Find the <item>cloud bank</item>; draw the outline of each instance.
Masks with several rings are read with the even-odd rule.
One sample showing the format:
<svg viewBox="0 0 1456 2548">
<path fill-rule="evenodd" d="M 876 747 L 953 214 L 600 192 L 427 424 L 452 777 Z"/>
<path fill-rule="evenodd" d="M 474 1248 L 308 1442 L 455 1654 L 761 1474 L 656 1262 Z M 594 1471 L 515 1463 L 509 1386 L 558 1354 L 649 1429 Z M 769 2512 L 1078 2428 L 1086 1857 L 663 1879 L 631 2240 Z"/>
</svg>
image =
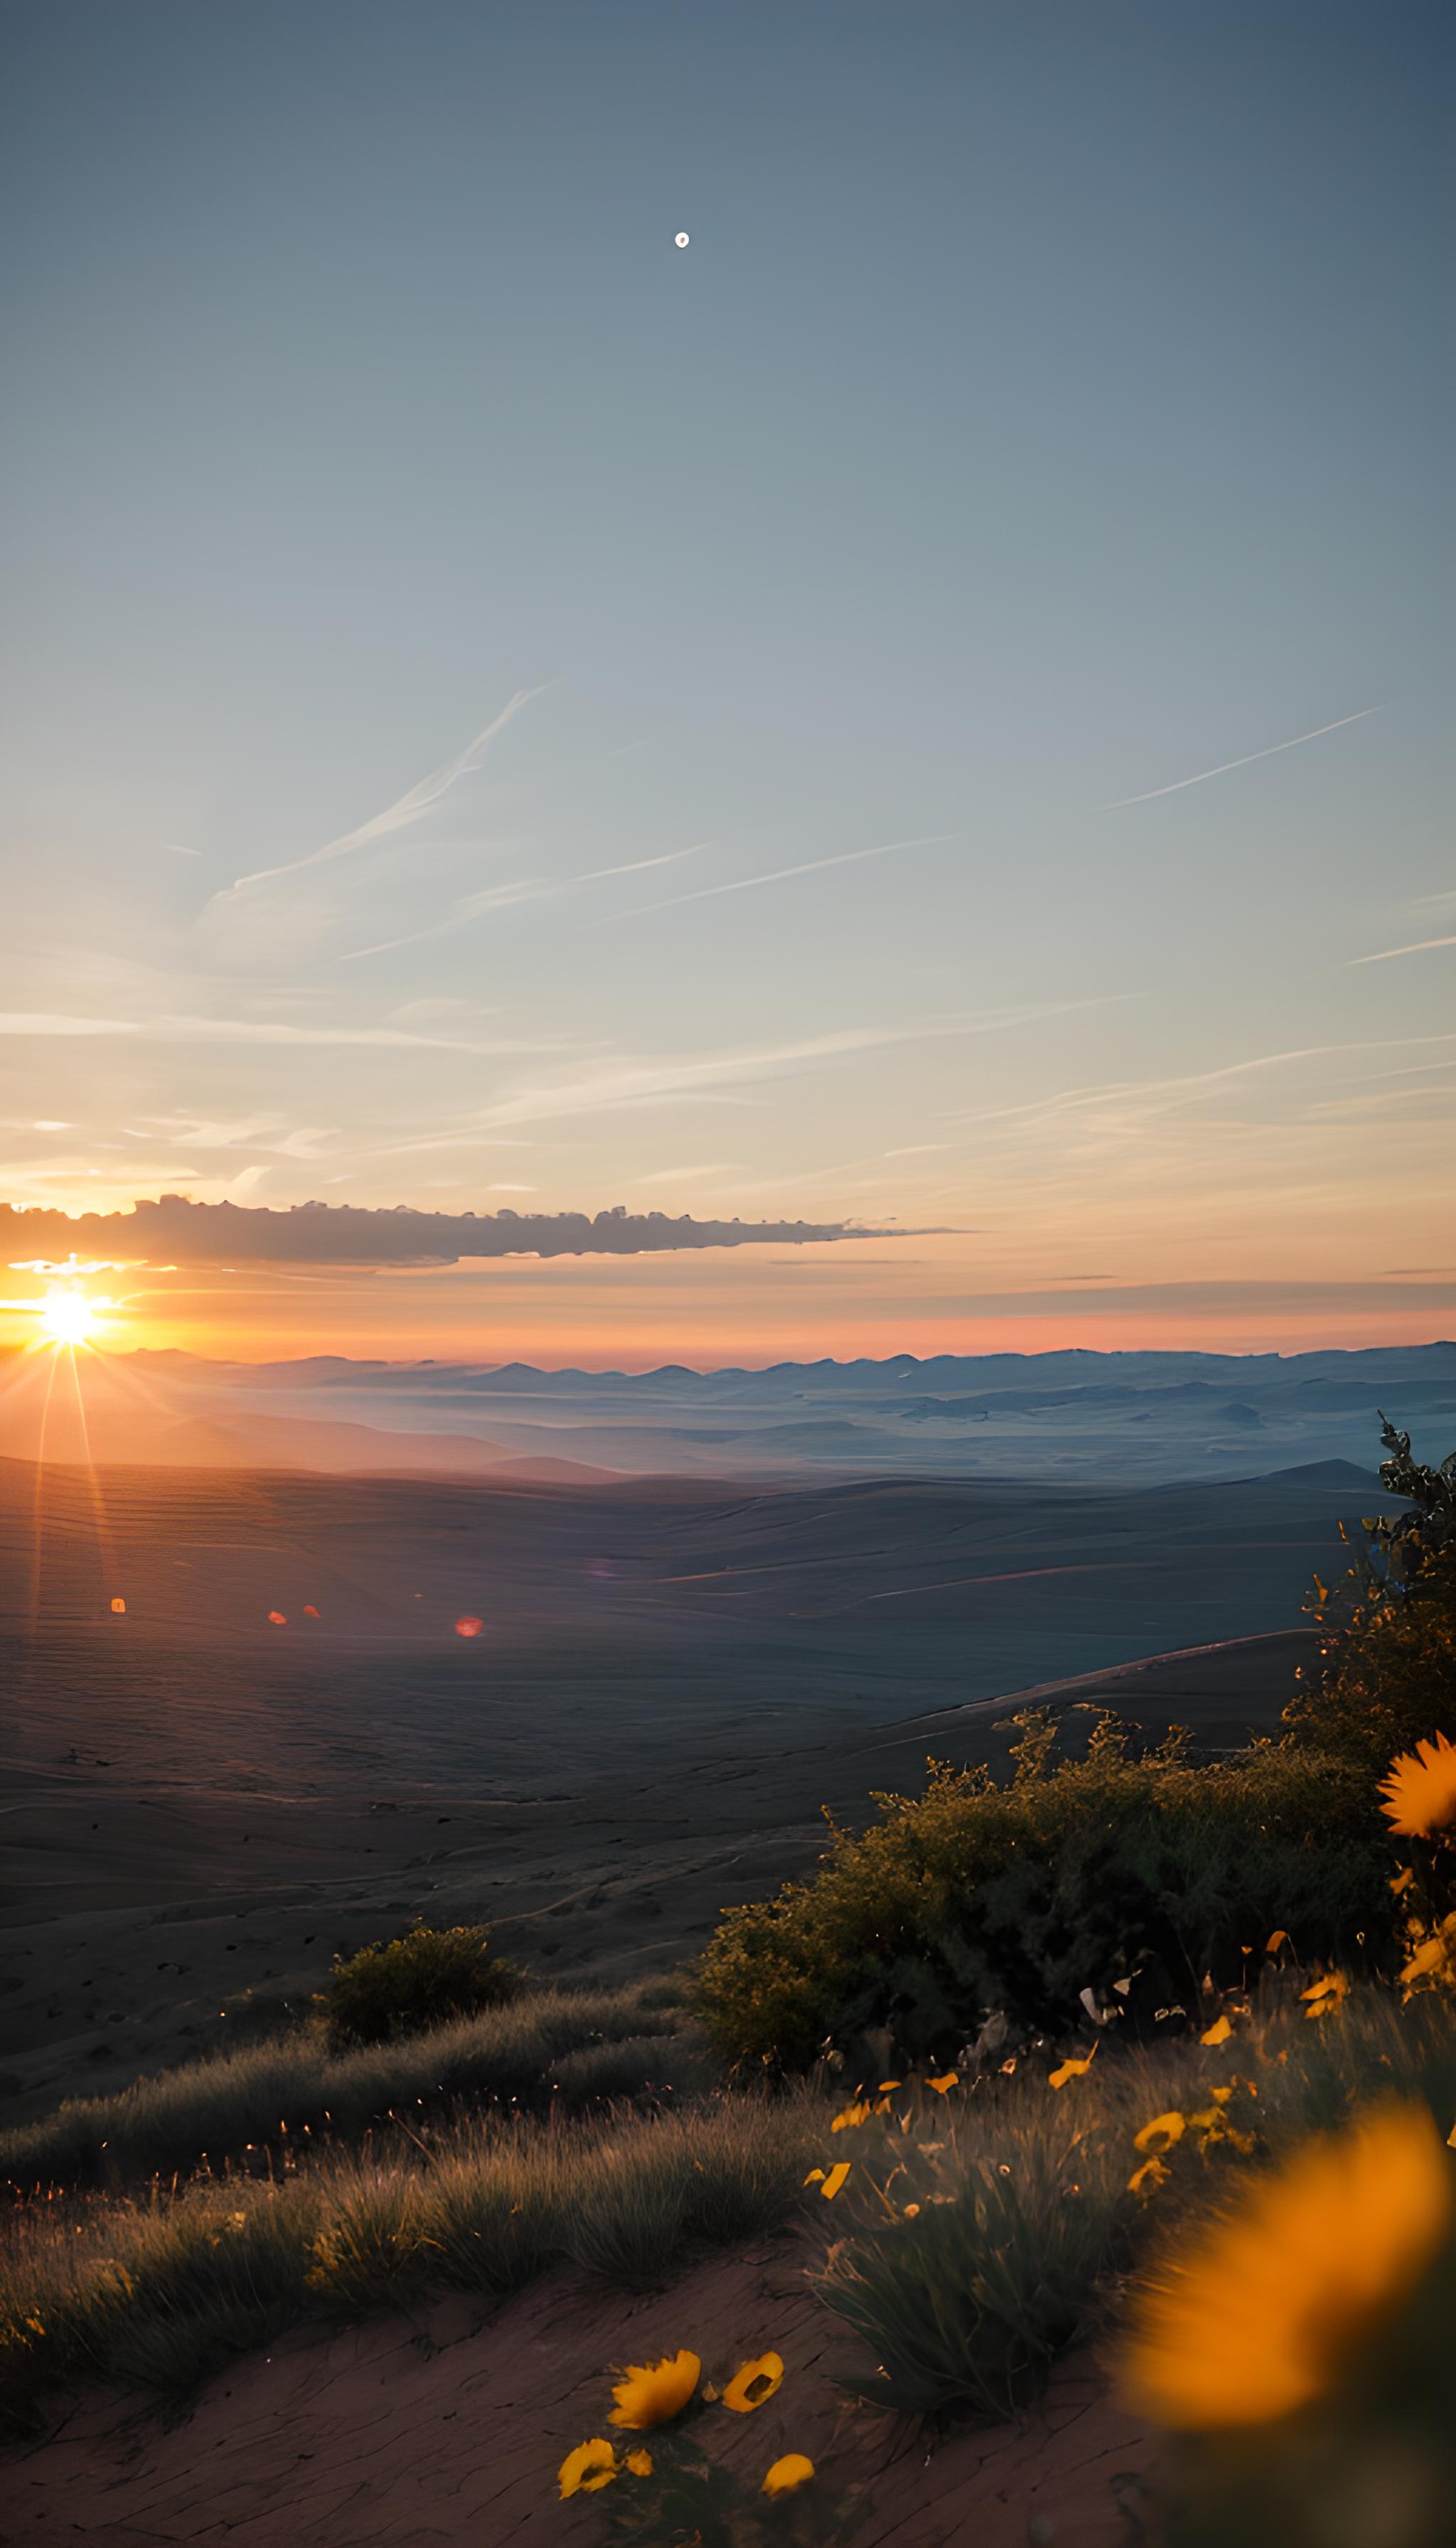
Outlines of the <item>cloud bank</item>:
<svg viewBox="0 0 1456 2548">
<path fill-rule="evenodd" d="M 704 1221 L 616 1208 L 595 1214 L 431 1213 L 404 1206 L 376 1209 L 310 1202 L 283 1210 L 193 1202 L 175 1194 L 138 1202 L 128 1212 L 70 1216 L 46 1208 L 0 1207 L 0 1249 L 9 1261 L 104 1252 L 111 1261 L 155 1264 L 443 1265 L 469 1259 L 639 1254 L 747 1245 L 822 1243 L 876 1234 L 843 1223 Z"/>
</svg>

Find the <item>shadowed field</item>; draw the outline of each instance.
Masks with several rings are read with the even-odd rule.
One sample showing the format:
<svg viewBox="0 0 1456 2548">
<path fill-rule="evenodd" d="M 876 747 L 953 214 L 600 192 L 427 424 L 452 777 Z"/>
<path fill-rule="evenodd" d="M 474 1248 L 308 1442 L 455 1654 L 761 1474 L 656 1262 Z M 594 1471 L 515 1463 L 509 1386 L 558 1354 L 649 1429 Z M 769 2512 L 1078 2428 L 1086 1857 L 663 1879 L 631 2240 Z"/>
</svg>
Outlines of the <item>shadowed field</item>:
<svg viewBox="0 0 1456 2548">
<path fill-rule="evenodd" d="M 502 1943 L 544 1972 L 624 1977 L 696 1949 L 724 1904 L 766 1891 L 815 1860 L 825 1804 L 854 1817 L 873 1787 L 918 1785 L 927 1752 L 957 1761 L 994 1756 L 1012 1694 L 1073 1678 L 1057 1703 L 1106 1698 L 1152 1726 L 1178 1718 L 1215 1746 L 1276 1721 L 1307 1640 L 1299 1605 L 1314 1570 L 1337 1566 L 1336 1517 L 1370 1504 L 1372 1487 L 1338 1464 L 1251 1484 L 1114 1493 L 904 1481 L 751 1492 L 677 1478 L 591 1489 L 118 1469 L 98 1472 L 0 1463 L 0 1600 L 6 1690 L 0 1913 L 8 1928 L 1 2058 L 9 2113 L 23 2116 L 66 2093 L 101 2090 L 236 2031 L 219 2012 L 245 1990 L 273 2003 L 318 1985 L 333 1955 L 426 1915 L 502 1921 Z"/>
</svg>

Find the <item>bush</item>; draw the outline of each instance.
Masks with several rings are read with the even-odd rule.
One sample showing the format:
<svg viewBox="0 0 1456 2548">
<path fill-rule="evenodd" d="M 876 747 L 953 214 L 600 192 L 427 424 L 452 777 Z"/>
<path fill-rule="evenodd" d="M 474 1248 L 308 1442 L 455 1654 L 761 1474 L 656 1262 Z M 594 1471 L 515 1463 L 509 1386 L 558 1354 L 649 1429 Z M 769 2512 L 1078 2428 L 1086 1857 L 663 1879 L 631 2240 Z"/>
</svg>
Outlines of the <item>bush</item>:
<svg viewBox="0 0 1456 2548">
<path fill-rule="evenodd" d="M 374 1943 L 345 1960 L 336 1959 L 325 1994 L 326 2020 L 330 2041 L 336 2048 L 389 2041 L 499 2007 L 517 1992 L 520 1979 L 511 1966 L 490 1952 L 489 1933 L 483 1926 L 436 1930 L 420 1925 L 394 1941 Z"/>
<path fill-rule="evenodd" d="M 950 2057 L 971 2044 L 988 2012 L 1005 2012 L 1012 2035 L 1067 2027 L 1089 2006 L 1122 2006 L 1126 2033 L 1146 2032 L 1193 2003 L 1205 1971 L 1228 1983 L 1245 1977 L 1247 1950 L 1283 1927 L 1305 1956 L 1373 1955 L 1391 1934 L 1390 1861 L 1372 1785 L 1357 1768 L 1311 1751 L 1267 1744 L 1220 1765 L 1189 1767 L 1176 1742 L 1130 1759 L 1126 1729 L 1102 1717 L 1084 1759 L 1053 1764 L 1050 1720 L 1023 1714 L 1012 1782 L 999 1787 L 984 1768 L 958 1772 L 932 1763 L 923 1798 L 878 1797 L 879 1820 L 861 1836 L 837 1833 L 817 1879 L 729 1912 L 698 1962 L 696 2009 L 720 2056 L 753 2069 L 803 2067 L 829 2038 L 862 2059 Z"/>
<path fill-rule="evenodd" d="M 1285 1713 L 1294 1745 L 1315 1748 L 1375 1775 L 1388 1767 L 1394 1755 L 1438 1732 L 1456 1740 L 1456 1546 L 1448 1545 L 1428 1559 L 1398 1598 L 1378 1589 L 1366 1592 L 1348 1624 L 1325 1638 L 1318 1671 Z"/>
</svg>

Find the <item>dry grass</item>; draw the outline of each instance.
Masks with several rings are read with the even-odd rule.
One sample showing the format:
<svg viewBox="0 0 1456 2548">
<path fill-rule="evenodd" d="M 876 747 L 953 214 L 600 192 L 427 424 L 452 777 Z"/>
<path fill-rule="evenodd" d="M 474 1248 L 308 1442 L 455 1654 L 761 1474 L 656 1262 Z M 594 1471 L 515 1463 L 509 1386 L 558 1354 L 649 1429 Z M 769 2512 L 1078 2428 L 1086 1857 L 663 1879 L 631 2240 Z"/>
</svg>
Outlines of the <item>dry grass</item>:
<svg viewBox="0 0 1456 2548">
<path fill-rule="evenodd" d="M 538 1990 L 499 2008 L 411 2037 L 335 2052 L 319 2027 L 310 2026 L 264 2044 L 160 2073 L 112 2096 L 66 2103 L 52 2116 L 0 2137 L 0 2178 L 19 2190 L 118 2184 L 192 2170 L 318 2137 L 350 2139 L 392 2115 L 438 2112 L 458 2102 L 543 2103 L 555 2096 L 570 2104 L 666 2090 L 682 2076 L 702 2085 L 701 2048 L 684 2034 L 681 1997 L 670 1977 L 612 1991 Z"/>
<path fill-rule="evenodd" d="M 369 2138 L 360 2149 L 307 2152 L 261 2178 L 234 2174 L 152 2185 L 138 2195 L 35 2199 L 16 2208 L 0 2258 L 0 2412 L 12 2426 L 33 2423 L 54 2385 L 99 2378 L 182 2393 L 226 2359 L 309 2316 L 354 2317 L 453 2289 L 499 2299 L 559 2262 L 630 2289 L 662 2280 L 691 2255 L 779 2227 L 802 2199 L 802 2179 L 828 2120 L 823 2098 L 806 2089 L 785 2100 L 734 2095 L 680 2115 L 615 2111 L 600 2117 L 493 2119 Z"/>
</svg>

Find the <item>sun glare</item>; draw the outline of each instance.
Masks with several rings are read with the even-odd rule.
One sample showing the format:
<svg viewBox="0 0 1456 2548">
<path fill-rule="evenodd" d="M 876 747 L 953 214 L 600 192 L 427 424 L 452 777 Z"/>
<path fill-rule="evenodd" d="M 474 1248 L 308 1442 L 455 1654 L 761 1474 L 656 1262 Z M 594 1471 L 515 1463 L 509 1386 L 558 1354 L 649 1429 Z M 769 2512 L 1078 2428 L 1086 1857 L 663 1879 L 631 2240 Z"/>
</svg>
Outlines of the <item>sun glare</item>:
<svg viewBox="0 0 1456 2548">
<path fill-rule="evenodd" d="M 98 1321 L 92 1305 L 81 1293 L 57 1289 L 48 1293 L 41 1307 L 41 1324 L 46 1340 L 57 1346 L 74 1346 L 87 1344 Z"/>
</svg>

